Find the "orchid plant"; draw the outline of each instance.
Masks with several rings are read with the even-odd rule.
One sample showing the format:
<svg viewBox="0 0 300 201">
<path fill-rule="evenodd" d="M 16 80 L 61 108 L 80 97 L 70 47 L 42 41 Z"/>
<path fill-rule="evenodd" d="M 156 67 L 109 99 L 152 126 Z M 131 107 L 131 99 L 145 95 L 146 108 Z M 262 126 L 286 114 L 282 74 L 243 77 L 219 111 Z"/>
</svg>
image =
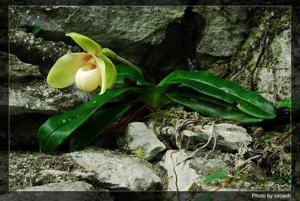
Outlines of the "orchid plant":
<svg viewBox="0 0 300 201">
<path fill-rule="evenodd" d="M 58 59 L 54 65 L 51 69 L 47 77 L 47 81 L 49 85 L 55 88 L 63 88 L 67 87 L 71 85 L 75 82 L 76 87 L 82 91 L 89 92 L 95 90 L 99 86 L 101 86 L 101 90 L 100 94 L 105 93 L 106 89 L 111 88 L 116 80 L 117 71 L 115 66 L 112 62 L 106 55 L 123 62 L 127 64 L 136 70 L 140 73 L 142 72 L 134 65 L 122 58 L 117 55 L 111 50 L 107 48 L 103 48 L 97 43 L 84 35 L 72 32 L 65 35 L 70 37 L 86 52 L 76 53 L 68 53 Z"/>
<path fill-rule="evenodd" d="M 163 80 L 156 84 L 147 81 L 144 77 L 141 69 L 118 55 L 110 49 L 101 47 L 98 43 L 83 35 L 76 33 L 65 34 L 70 37 L 86 52 L 76 53 L 68 53 L 58 59 L 49 72 L 47 79 L 48 84 L 55 88 L 64 88 L 74 84 L 78 89 L 86 92 L 90 92 L 96 90 L 101 87 L 100 93 L 95 96 L 90 100 L 76 108 L 70 111 L 58 114 L 48 119 L 40 128 L 38 134 L 38 139 L 41 151 L 54 151 L 60 148 L 64 144 L 68 144 L 71 151 L 83 148 L 95 140 L 103 131 L 109 125 L 113 122 L 117 121 L 129 111 L 137 102 L 141 102 L 152 108 L 158 108 L 164 105 L 172 103 L 180 104 L 204 115 L 217 117 L 245 124 L 252 124 L 277 117 L 273 104 L 255 92 L 246 90 L 237 84 L 233 82 L 219 78 L 207 71 L 201 71 L 193 72 L 181 70 L 177 70 L 166 76 Z M 119 101 L 115 99 L 122 94 L 135 94 L 127 100 Z M 131 79 L 136 85 L 130 87 L 126 86 L 125 79 Z M 119 88 L 113 87 L 115 83 L 123 84 Z M 115 65 L 110 59 L 118 63 Z"/>
</svg>

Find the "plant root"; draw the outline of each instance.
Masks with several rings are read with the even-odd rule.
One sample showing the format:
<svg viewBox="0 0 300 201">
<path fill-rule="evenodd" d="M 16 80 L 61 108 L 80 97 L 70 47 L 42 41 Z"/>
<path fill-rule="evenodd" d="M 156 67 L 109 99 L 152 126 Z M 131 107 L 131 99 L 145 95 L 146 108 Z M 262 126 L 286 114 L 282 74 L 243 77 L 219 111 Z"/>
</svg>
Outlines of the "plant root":
<svg viewBox="0 0 300 201">
<path fill-rule="evenodd" d="M 217 136 L 215 136 L 215 122 L 210 122 L 211 126 L 209 130 L 210 136 L 206 143 L 207 144 L 205 144 L 201 147 L 195 150 L 192 154 L 187 157 L 182 161 L 176 164 L 178 165 L 191 159 L 195 157 L 198 153 L 198 152 L 208 146 L 211 141 L 212 138 L 214 138 L 214 141 L 212 150 L 211 150 L 205 155 L 204 159 L 203 164 L 205 163 L 207 159 L 211 152 L 212 153 L 214 151 L 217 143 Z M 202 128 L 201 129 L 203 132 L 204 130 L 203 128 Z M 206 131 L 207 131 L 206 129 L 205 132 Z"/>
</svg>

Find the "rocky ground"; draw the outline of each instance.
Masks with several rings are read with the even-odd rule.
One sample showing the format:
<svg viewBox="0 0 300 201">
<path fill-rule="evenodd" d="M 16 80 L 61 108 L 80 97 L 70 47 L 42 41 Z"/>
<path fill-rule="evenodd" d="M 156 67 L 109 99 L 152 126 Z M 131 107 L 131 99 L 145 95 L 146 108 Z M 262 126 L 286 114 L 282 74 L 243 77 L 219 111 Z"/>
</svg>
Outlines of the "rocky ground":
<svg viewBox="0 0 300 201">
<path fill-rule="evenodd" d="M 217 189 L 224 190 L 237 190 L 241 188 L 245 190 L 263 190 L 286 191 L 290 190 L 291 175 L 290 136 L 288 127 L 281 128 L 280 131 L 266 131 L 261 127 L 254 126 L 245 128 L 239 125 L 211 118 L 203 117 L 195 112 L 186 112 L 183 108 L 171 107 L 170 109 L 159 111 L 159 114 L 153 113 L 147 125 L 142 122 L 133 122 L 129 124 L 124 134 L 119 137 L 117 142 L 118 148 L 114 150 L 92 146 L 78 152 L 54 154 L 47 154 L 36 152 L 25 152 L 13 151 L 10 155 L 10 190 L 52 189 L 50 183 L 59 183 L 67 189 L 74 185 L 83 190 L 90 189 L 107 189 L 111 190 L 122 189 L 137 191 L 155 190 L 184 191 L 211 190 Z M 206 177 L 220 171 L 228 172 L 225 177 L 208 184 L 204 183 Z M 53 186 L 53 190 L 57 190 L 57 186 Z"/>
<path fill-rule="evenodd" d="M 50 115 L 76 107 L 94 95 L 80 92 L 73 88 L 58 90 L 52 88 L 46 84 L 45 77 L 53 63 L 66 52 L 81 50 L 63 34 L 69 32 L 78 32 L 93 38 L 103 46 L 114 50 L 127 59 L 147 69 L 158 80 L 174 69 L 203 70 L 209 69 L 216 75 L 236 82 L 248 89 L 255 90 L 269 100 L 274 102 L 290 98 L 291 66 L 291 12 L 289 8 L 205 7 L 189 7 L 185 6 L 173 7 L 117 7 L 76 7 L 52 6 L 50 7 L 10 7 L 10 63 L 9 68 L 10 86 L 1 83 L 0 90 L 9 89 L 10 98 L 11 128 L 10 141 L 11 143 L 9 185 L 11 191 L 40 191 L 73 190 L 78 191 L 97 190 L 110 191 L 115 190 L 144 191 L 150 190 L 169 191 L 226 190 L 275 190 L 286 191 L 290 190 L 291 176 L 291 129 L 288 118 L 283 117 L 278 120 L 251 126 L 246 126 L 218 119 L 204 117 L 197 113 L 175 105 L 149 112 L 128 125 L 125 131 L 116 135 L 106 135 L 84 150 L 70 153 L 47 154 L 38 152 L 36 137 L 37 129 Z M 210 182 L 206 180 L 219 172 L 226 172 L 225 176 Z M 33 32 L 38 27 L 42 27 L 38 33 Z M 1 72 L 0 76 L 4 77 L 6 72 Z"/>
</svg>

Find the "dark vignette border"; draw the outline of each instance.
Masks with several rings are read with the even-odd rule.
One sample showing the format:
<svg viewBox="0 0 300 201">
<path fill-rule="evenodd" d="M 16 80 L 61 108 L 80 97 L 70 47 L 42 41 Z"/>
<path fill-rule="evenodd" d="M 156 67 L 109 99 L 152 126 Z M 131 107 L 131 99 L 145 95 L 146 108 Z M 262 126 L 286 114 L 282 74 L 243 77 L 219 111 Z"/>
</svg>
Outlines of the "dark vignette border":
<svg viewBox="0 0 300 201">
<path fill-rule="evenodd" d="M 273 5 L 291 5 L 292 0 L 246 0 L 248 1 L 242 0 L 51 0 L 10 0 L 10 4 L 15 5 L 258 5 L 262 6 Z"/>
<path fill-rule="evenodd" d="M 60 197 L 64 200 L 106 200 L 111 196 L 115 200 L 161 200 L 168 198 L 167 200 L 211 200 L 207 197 L 212 196 L 212 200 L 216 200 L 227 197 L 231 200 L 254 200 L 252 195 L 256 194 L 267 195 L 268 192 L 225 192 L 210 193 L 200 192 L 196 193 L 186 192 L 126 192 L 114 191 L 110 193 L 106 192 L 18 192 L 5 194 L 8 190 L 8 149 L 9 145 L 8 132 L 9 128 L 8 113 L 8 89 L 6 88 L 0 92 L 0 168 L 0 201 L 9 200 L 59 200 Z M 292 0 L 250 0 L 246 1 L 240 0 L 151 0 L 73 0 L 55 0 L 51 1 L 39 0 L 12 0 L 1 4 L 0 11 L 0 26 L 1 40 L 8 41 L 8 6 L 11 5 L 129 5 L 214 5 L 261 6 L 284 5 L 292 5 Z M 292 20 L 292 100 L 300 96 L 300 61 L 300 6 L 293 5 Z M 296 200 L 300 198 L 300 192 L 296 192 L 300 187 L 300 134 L 300 129 L 296 129 L 293 134 L 292 157 L 293 161 L 292 168 L 292 192 L 269 192 L 269 194 L 276 195 L 287 195 L 287 199 L 275 199 L 278 200 L 291 200 L 289 196 L 291 193 Z M 6 54 L 1 54 L 0 61 L 0 83 L 5 86 L 8 86 L 8 58 Z M 291 118 L 293 127 L 300 128 L 299 115 L 293 110 Z M 8 45 L 0 46 L 0 51 L 4 52 L 8 52 Z M 269 200 L 267 199 L 257 199 L 260 200 Z"/>
<path fill-rule="evenodd" d="M 300 58 L 299 52 L 300 50 L 300 5 L 294 5 L 292 15 L 292 73 L 291 71 L 292 77 L 292 103 L 295 103 L 296 99 L 298 101 L 300 97 Z M 300 154 L 300 118 L 299 109 L 296 113 L 296 109 L 294 105 L 292 105 L 292 113 L 291 120 L 292 126 L 296 129 L 292 136 L 292 190 L 295 194 L 295 195 L 299 201 L 300 197 Z"/>
<path fill-rule="evenodd" d="M 7 4 L 5 1 L 0 7 L 0 40 L 2 40 L 4 45 L 0 47 L 0 105 L 0 194 L 8 191 L 8 146 L 9 142 L 8 141 L 8 132 L 9 128 L 8 117 L 8 55 L 5 53 L 8 52 L 8 11 Z"/>
</svg>

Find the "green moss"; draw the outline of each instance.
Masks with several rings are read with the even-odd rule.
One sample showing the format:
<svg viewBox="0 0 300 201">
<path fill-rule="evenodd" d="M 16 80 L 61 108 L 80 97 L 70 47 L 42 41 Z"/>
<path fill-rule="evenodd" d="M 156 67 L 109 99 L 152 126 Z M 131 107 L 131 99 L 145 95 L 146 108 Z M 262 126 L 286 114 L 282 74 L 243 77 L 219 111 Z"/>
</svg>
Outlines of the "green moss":
<svg viewBox="0 0 300 201">
<path fill-rule="evenodd" d="M 167 177 L 163 176 L 161 176 L 160 179 L 162 187 L 163 190 L 167 190 L 168 189 L 168 185 L 169 181 Z"/>
<path fill-rule="evenodd" d="M 139 148 L 132 151 L 133 154 L 142 159 L 145 159 L 145 154 L 146 156 L 145 151 L 143 148 L 139 147 Z"/>
<path fill-rule="evenodd" d="M 270 145 L 271 142 L 272 144 L 272 140 L 274 137 L 274 133 L 272 132 L 264 132 L 266 133 L 262 133 L 264 134 L 258 137 L 260 138 L 257 138 L 258 142 L 258 145 L 259 143 L 261 147 L 266 147 Z"/>
<path fill-rule="evenodd" d="M 193 183 L 189 188 L 188 191 L 191 192 L 196 192 L 198 190 L 198 186 L 197 183 Z"/>
<path fill-rule="evenodd" d="M 41 153 L 19 152 L 10 152 L 10 160 L 9 169 L 10 167 L 9 176 L 9 190 L 12 191 L 29 187 L 42 184 L 48 180 L 50 181 L 56 179 L 50 174 L 42 178 L 40 171 L 51 170 L 55 170 L 64 172 L 71 172 L 74 170 L 79 170 L 85 173 L 85 169 L 75 164 L 71 158 L 67 156 L 63 155 L 49 155 Z M 77 180 L 74 176 L 67 174 L 62 174 L 57 176 L 56 180 L 67 180 L 65 181 L 73 180 Z"/>
</svg>

